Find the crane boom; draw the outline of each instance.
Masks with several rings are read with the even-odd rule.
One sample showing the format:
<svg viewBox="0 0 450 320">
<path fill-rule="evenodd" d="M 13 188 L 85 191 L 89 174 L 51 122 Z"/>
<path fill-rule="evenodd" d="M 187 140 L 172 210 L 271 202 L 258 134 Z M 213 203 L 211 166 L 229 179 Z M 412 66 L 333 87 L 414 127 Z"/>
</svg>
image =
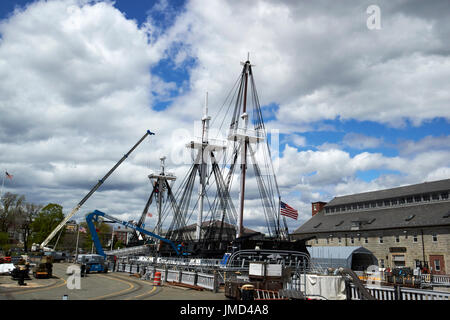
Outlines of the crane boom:
<svg viewBox="0 0 450 320">
<path fill-rule="evenodd" d="M 170 244 L 173 249 L 177 255 L 184 255 L 180 250 L 178 250 L 174 243 L 170 240 L 162 237 L 147 230 L 143 229 L 132 223 L 125 221 L 120 220 L 112 216 L 106 214 L 98 210 L 94 210 L 94 211 L 86 215 L 86 221 L 91 234 L 92 239 L 96 248 L 97 253 L 103 256 L 106 256 L 101 245 L 100 241 L 98 237 L 97 231 L 94 225 L 93 221 L 98 221 L 98 217 L 103 217 L 114 222 L 121 224 L 126 227 L 131 228 L 140 232 L 147 235 L 167 243 Z"/>
<path fill-rule="evenodd" d="M 90 197 L 117 168 L 138 146 L 146 137 L 150 135 L 154 135 L 154 133 L 148 130 L 145 134 L 119 161 L 115 164 L 113 168 L 111 168 L 105 176 L 101 179 L 98 182 L 72 210 L 61 222 L 49 235 L 40 245 L 40 248 L 43 249 L 54 237 L 69 220 L 80 208 Z"/>
</svg>

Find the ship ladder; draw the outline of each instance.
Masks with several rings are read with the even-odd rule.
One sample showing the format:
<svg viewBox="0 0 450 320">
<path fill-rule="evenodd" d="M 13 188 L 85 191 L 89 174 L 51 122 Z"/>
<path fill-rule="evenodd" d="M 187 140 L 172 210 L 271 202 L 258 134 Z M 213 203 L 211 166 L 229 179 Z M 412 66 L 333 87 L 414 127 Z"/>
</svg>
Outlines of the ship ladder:
<svg viewBox="0 0 450 320">
<path fill-rule="evenodd" d="M 254 300 L 288 300 L 280 295 L 278 291 L 267 290 L 259 289 L 255 289 L 255 296 Z"/>
</svg>

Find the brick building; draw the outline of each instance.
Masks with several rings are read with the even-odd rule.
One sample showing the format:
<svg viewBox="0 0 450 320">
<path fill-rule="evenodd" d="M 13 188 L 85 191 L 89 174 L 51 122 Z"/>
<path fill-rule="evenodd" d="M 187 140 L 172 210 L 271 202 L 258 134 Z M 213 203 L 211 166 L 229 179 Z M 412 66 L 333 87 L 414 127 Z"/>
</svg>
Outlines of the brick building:
<svg viewBox="0 0 450 320">
<path fill-rule="evenodd" d="M 417 264 L 428 265 L 434 274 L 450 274 L 450 202 L 449 198 L 450 184 L 450 179 L 437 181 L 345 196 L 336 197 L 328 203 L 320 202 L 312 204 L 312 217 L 291 234 L 294 239 L 307 239 L 307 244 L 313 246 L 361 246 L 373 252 L 377 259 L 380 267 L 408 267 L 415 268 Z"/>
</svg>

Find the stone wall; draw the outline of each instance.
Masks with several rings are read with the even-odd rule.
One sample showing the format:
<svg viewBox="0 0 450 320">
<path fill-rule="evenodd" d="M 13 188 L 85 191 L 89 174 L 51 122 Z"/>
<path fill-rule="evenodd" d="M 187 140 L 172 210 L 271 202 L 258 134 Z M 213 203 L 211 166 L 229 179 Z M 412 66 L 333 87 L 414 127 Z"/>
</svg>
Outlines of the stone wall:
<svg viewBox="0 0 450 320">
<path fill-rule="evenodd" d="M 425 259 L 430 265 L 430 255 L 443 256 L 444 264 L 440 267 L 444 269 L 446 274 L 450 274 L 450 227 L 435 227 L 433 228 L 380 230 L 368 231 L 361 230 L 345 232 L 331 232 L 316 234 L 318 240 L 314 239 L 307 241 L 307 245 L 316 246 L 361 246 L 371 251 L 377 258 L 380 266 L 393 268 L 402 264 L 400 260 L 403 255 L 405 267 L 415 268 L 415 260 L 423 261 L 425 254 Z M 308 238 L 315 235 L 311 234 L 303 235 L 293 235 L 294 239 Z M 382 237 L 382 243 L 380 243 L 380 237 Z M 422 232 L 423 234 L 423 243 L 422 240 Z M 432 235 L 436 235 L 435 239 Z"/>
</svg>

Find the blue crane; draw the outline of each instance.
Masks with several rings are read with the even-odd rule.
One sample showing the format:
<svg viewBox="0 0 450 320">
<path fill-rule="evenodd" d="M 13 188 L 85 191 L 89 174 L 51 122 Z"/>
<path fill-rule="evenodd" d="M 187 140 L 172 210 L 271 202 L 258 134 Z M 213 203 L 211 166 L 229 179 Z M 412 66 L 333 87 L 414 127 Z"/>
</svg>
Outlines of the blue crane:
<svg viewBox="0 0 450 320">
<path fill-rule="evenodd" d="M 177 255 L 187 255 L 187 253 L 182 252 L 181 248 L 179 248 L 170 240 L 162 237 L 149 231 L 142 228 L 132 223 L 120 220 L 112 216 L 106 214 L 98 210 L 94 210 L 94 211 L 86 215 L 86 221 L 91 234 L 92 239 L 96 248 L 97 253 L 102 256 L 106 257 L 98 237 L 97 231 L 93 222 L 97 222 L 99 217 L 102 217 L 111 221 L 121 224 L 126 227 L 131 228 L 139 232 L 162 241 L 169 244 L 173 249 Z"/>
</svg>

